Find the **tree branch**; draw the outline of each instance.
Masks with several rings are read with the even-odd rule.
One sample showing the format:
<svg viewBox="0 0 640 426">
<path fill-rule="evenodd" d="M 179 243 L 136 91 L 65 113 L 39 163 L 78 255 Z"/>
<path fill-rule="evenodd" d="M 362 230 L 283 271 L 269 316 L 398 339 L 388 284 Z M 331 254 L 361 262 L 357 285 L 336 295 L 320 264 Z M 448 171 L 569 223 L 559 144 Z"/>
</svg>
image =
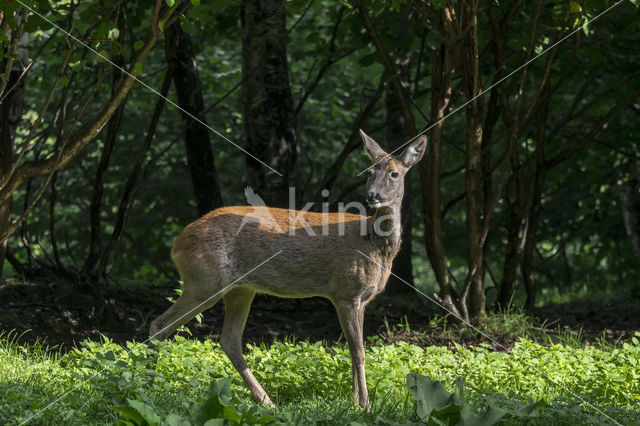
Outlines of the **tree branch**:
<svg viewBox="0 0 640 426">
<path fill-rule="evenodd" d="M 151 24 L 151 28 L 144 41 L 144 45 L 134 56 L 126 76 L 116 89 L 107 103 L 90 123 L 71 137 L 70 141 L 60 152 L 42 160 L 33 160 L 24 163 L 14 171 L 0 190 L 0 203 L 6 201 L 17 188 L 26 180 L 31 177 L 52 172 L 62 167 L 78 154 L 83 147 L 97 136 L 101 130 L 108 121 L 125 98 L 136 79 L 137 72 L 136 68 L 145 61 L 148 55 L 160 36 L 158 22 L 166 22 L 178 6 L 179 2 L 170 8 L 162 7 L 162 0 L 157 0 L 153 15 L 154 19 Z"/>
<path fill-rule="evenodd" d="M 381 39 L 368 13 L 361 0 L 357 0 L 356 4 L 365 25 L 373 41 L 383 66 L 387 73 L 392 78 L 395 90 L 398 97 L 407 129 L 410 137 L 416 136 L 417 130 L 414 118 L 411 109 L 411 103 L 399 77 L 395 70 L 391 59 L 383 44 Z"/>
<path fill-rule="evenodd" d="M 640 95 L 640 88 L 638 88 L 616 103 L 598 122 L 584 138 L 570 147 L 563 150 L 550 159 L 546 161 L 547 168 L 551 168 L 559 164 L 567 159 L 581 149 L 596 136 L 619 110 L 625 107 Z"/>
<path fill-rule="evenodd" d="M 327 170 L 318 187 L 314 198 L 316 205 L 320 205 L 323 198 L 320 193 L 324 190 L 331 190 L 344 163 L 349 155 L 359 146 L 360 140 L 359 129 L 362 128 L 372 114 L 375 107 L 382 95 L 386 73 L 381 78 L 376 92 L 359 115 L 355 123 L 346 145 L 333 163 Z"/>
</svg>

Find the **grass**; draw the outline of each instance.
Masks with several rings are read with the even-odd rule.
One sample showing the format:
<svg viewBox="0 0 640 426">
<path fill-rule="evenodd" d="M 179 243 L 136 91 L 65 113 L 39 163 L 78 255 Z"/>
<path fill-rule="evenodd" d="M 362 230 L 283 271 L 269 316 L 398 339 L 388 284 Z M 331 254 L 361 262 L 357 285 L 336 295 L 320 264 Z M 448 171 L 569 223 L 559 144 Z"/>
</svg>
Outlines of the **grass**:
<svg viewBox="0 0 640 426">
<path fill-rule="evenodd" d="M 245 352 L 253 372 L 278 405 L 275 410 L 262 410 L 254 407 L 248 390 L 216 342 L 191 340 L 178 336 L 172 342 L 158 342 L 157 352 L 140 343 L 129 342 L 126 349 L 108 340 L 101 342 L 85 342 L 81 348 L 62 355 L 41 344 L 21 345 L 17 335 L 9 333 L 0 335 L 0 424 L 19 424 L 31 418 L 28 424 L 110 424 L 127 421 L 140 424 L 177 424 L 198 413 L 218 407 L 222 416 L 270 420 L 284 424 L 412 424 L 424 421 L 424 403 L 407 386 L 407 374 L 416 373 L 442 383 L 450 394 L 448 409 L 432 411 L 432 416 L 450 416 L 459 412 L 450 408 L 460 406 L 457 379 L 464 378 L 464 399 L 474 407 L 475 412 L 494 413 L 501 410 L 511 413 L 501 422 L 521 425 L 524 419 L 517 417 L 526 411 L 526 424 L 615 424 L 607 416 L 622 424 L 640 424 L 640 344 L 637 337 L 626 343 L 582 347 L 578 339 L 557 343 L 541 344 L 529 339 L 519 339 L 508 353 L 495 351 L 488 345 L 465 347 L 453 342 L 452 349 L 441 346 L 423 347 L 400 341 L 386 345 L 383 339 L 373 339 L 367 350 L 367 379 L 373 408 L 369 413 L 354 406 L 351 395 L 351 369 L 348 351 L 344 346 L 326 346 L 320 343 L 276 341 L 270 346 L 249 346 Z M 514 334 L 526 335 L 529 329 L 521 318 L 509 317 Z M 500 318 L 489 317 L 483 326 L 488 330 L 499 327 Z M 441 329 L 453 339 L 464 337 L 458 328 Z M 230 378 L 230 389 L 224 388 L 224 378 Z"/>
</svg>

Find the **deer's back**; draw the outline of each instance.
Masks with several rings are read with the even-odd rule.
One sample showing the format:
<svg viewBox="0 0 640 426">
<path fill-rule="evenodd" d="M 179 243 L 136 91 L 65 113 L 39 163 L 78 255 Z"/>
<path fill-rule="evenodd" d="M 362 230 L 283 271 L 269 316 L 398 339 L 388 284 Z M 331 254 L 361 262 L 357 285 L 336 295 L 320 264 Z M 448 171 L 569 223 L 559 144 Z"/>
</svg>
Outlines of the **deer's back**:
<svg viewBox="0 0 640 426">
<path fill-rule="evenodd" d="M 352 297 L 354 292 L 375 293 L 375 289 L 360 288 L 352 283 L 370 282 L 376 289 L 385 274 L 379 266 L 357 252 L 372 253 L 375 249 L 367 235 L 362 235 L 362 220 L 366 224 L 367 217 L 355 214 L 302 212 L 275 208 L 249 207 L 225 207 L 213 211 L 187 226 L 175 241 L 172 251 L 172 257 L 183 275 L 191 273 L 198 275 L 222 275 L 221 282 L 232 282 L 275 254 L 279 254 L 252 273 L 242 278 L 242 282 L 258 291 L 286 297 L 329 296 L 333 298 Z"/>
</svg>

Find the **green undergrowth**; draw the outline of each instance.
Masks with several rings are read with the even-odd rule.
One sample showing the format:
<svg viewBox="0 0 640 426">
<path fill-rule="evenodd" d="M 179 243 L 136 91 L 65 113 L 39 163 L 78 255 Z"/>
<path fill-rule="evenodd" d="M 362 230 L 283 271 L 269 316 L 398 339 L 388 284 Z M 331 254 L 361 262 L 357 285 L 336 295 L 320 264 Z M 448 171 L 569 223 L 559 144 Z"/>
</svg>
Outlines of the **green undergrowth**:
<svg viewBox="0 0 640 426">
<path fill-rule="evenodd" d="M 410 342 L 422 347 L 435 346 L 447 346 L 452 349 L 457 342 L 463 346 L 471 346 L 483 343 L 489 344 L 495 349 L 501 351 L 509 351 L 514 342 L 521 340 L 528 340 L 545 345 L 563 345 L 575 347 L 589 346 L 595 346 L 608 351 L 619 347 L 633 336 L 628 336 L 613 338 L 604 332 L 600 335 L 589 334 L 585 335 L 581 328 L 575 329 L 560 325 L 556 322 L 550 323 L 517 311 L 493 312 L 482 317 L 482 321 L 475 323 L 472 327 L 452 321 L 451 317 L 435 315 L 428 323 L 417 328 L 412 327 L 407 318 L 403 318 L 397 325 L 391 325 L 385 319 L 386 331 L 379 335 L 371 336 L 367 338 L 369 344 L 377 344 L 381 342 L 390 343 L 401 341 Z"/>
<path fill-rule="evenodd" d="M 271 411 L 254 405 L 248 390 L 216 342 L 191 340 L 178 336 L 171 342 L 159 342 L 155 350 L 141 343 L 129 342 L 125 348 L 108 340 L 101 342 L 84 342 L 81 348 L 62 354 L 49 351 L 43 345 L 21 346 L 13 335 L 0 335 L 0 424 L 75 424 L 167 424 L 171 425 L 226 424 L 570 424 L 640 424 L 640 344 L 636 338 L 614 348 L 576 347 L 557 344 L 544 345 L 525 339 L 516 342 L 510 353 L 493 351 L 488 345 L 449 348 L 434 346 L 423 348 L 403 342 L 385 345 L 379 342 L 366 349 L 367 379 L 372 407 L 368 412 L 354 406 L 351 394 L 351 368 L 348 350 L 342 346 L 327 347 L 321 344 L 276 342 L 269 346 L 250 346 L 245 350 L 248 363 L 278 407 Z"/>
</svg>

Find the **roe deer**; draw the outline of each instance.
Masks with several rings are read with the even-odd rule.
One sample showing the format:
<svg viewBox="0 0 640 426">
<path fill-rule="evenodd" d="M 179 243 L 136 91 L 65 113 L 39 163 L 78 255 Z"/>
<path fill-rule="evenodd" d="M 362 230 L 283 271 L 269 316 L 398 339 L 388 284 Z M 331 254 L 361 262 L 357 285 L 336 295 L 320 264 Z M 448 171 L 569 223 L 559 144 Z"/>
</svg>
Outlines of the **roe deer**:
<svg viewBox="0 0 640 426">
<path fill-rule="evenodd" d="M 183 292 L 175 303 L 151 324 L 150 335 L 162 340 L 197 314 L 211 307 L 222 297 L 225 305 L 224 322 L 220 338 L 220 345 L 244 380 L 258 403 L 273 407 L 271 399 L 250 371 L 242 353 L 241 339 L 252 301 L 257 292 L 288 298 L 324 297 L 329 299 L 335 307 L 350 350 L 352 364 L 354 401 L 364 408 L 370 407 L 365 377 L 363 337 L 363 321 L 365 306 L 384 289 L 390 273 L 392 262 L 399 249 L 401 232 L 401 204 L 404 191 L 404 177 L 409 168 L 422 159 L 428 140 L 423 136 L 414 141 L 398 157 L 385 153 L 375 141 L 360 130 L 366 151 L 374 164 L 370 168 L 367 183 L 367 203 L 376 210 L 374 216 L 342 213 L 318 213 L 263 207 L 227 207 L 216 209 L 185 228 L 175 241 L 171 253 L 183 282 Z"/>
</svg>

